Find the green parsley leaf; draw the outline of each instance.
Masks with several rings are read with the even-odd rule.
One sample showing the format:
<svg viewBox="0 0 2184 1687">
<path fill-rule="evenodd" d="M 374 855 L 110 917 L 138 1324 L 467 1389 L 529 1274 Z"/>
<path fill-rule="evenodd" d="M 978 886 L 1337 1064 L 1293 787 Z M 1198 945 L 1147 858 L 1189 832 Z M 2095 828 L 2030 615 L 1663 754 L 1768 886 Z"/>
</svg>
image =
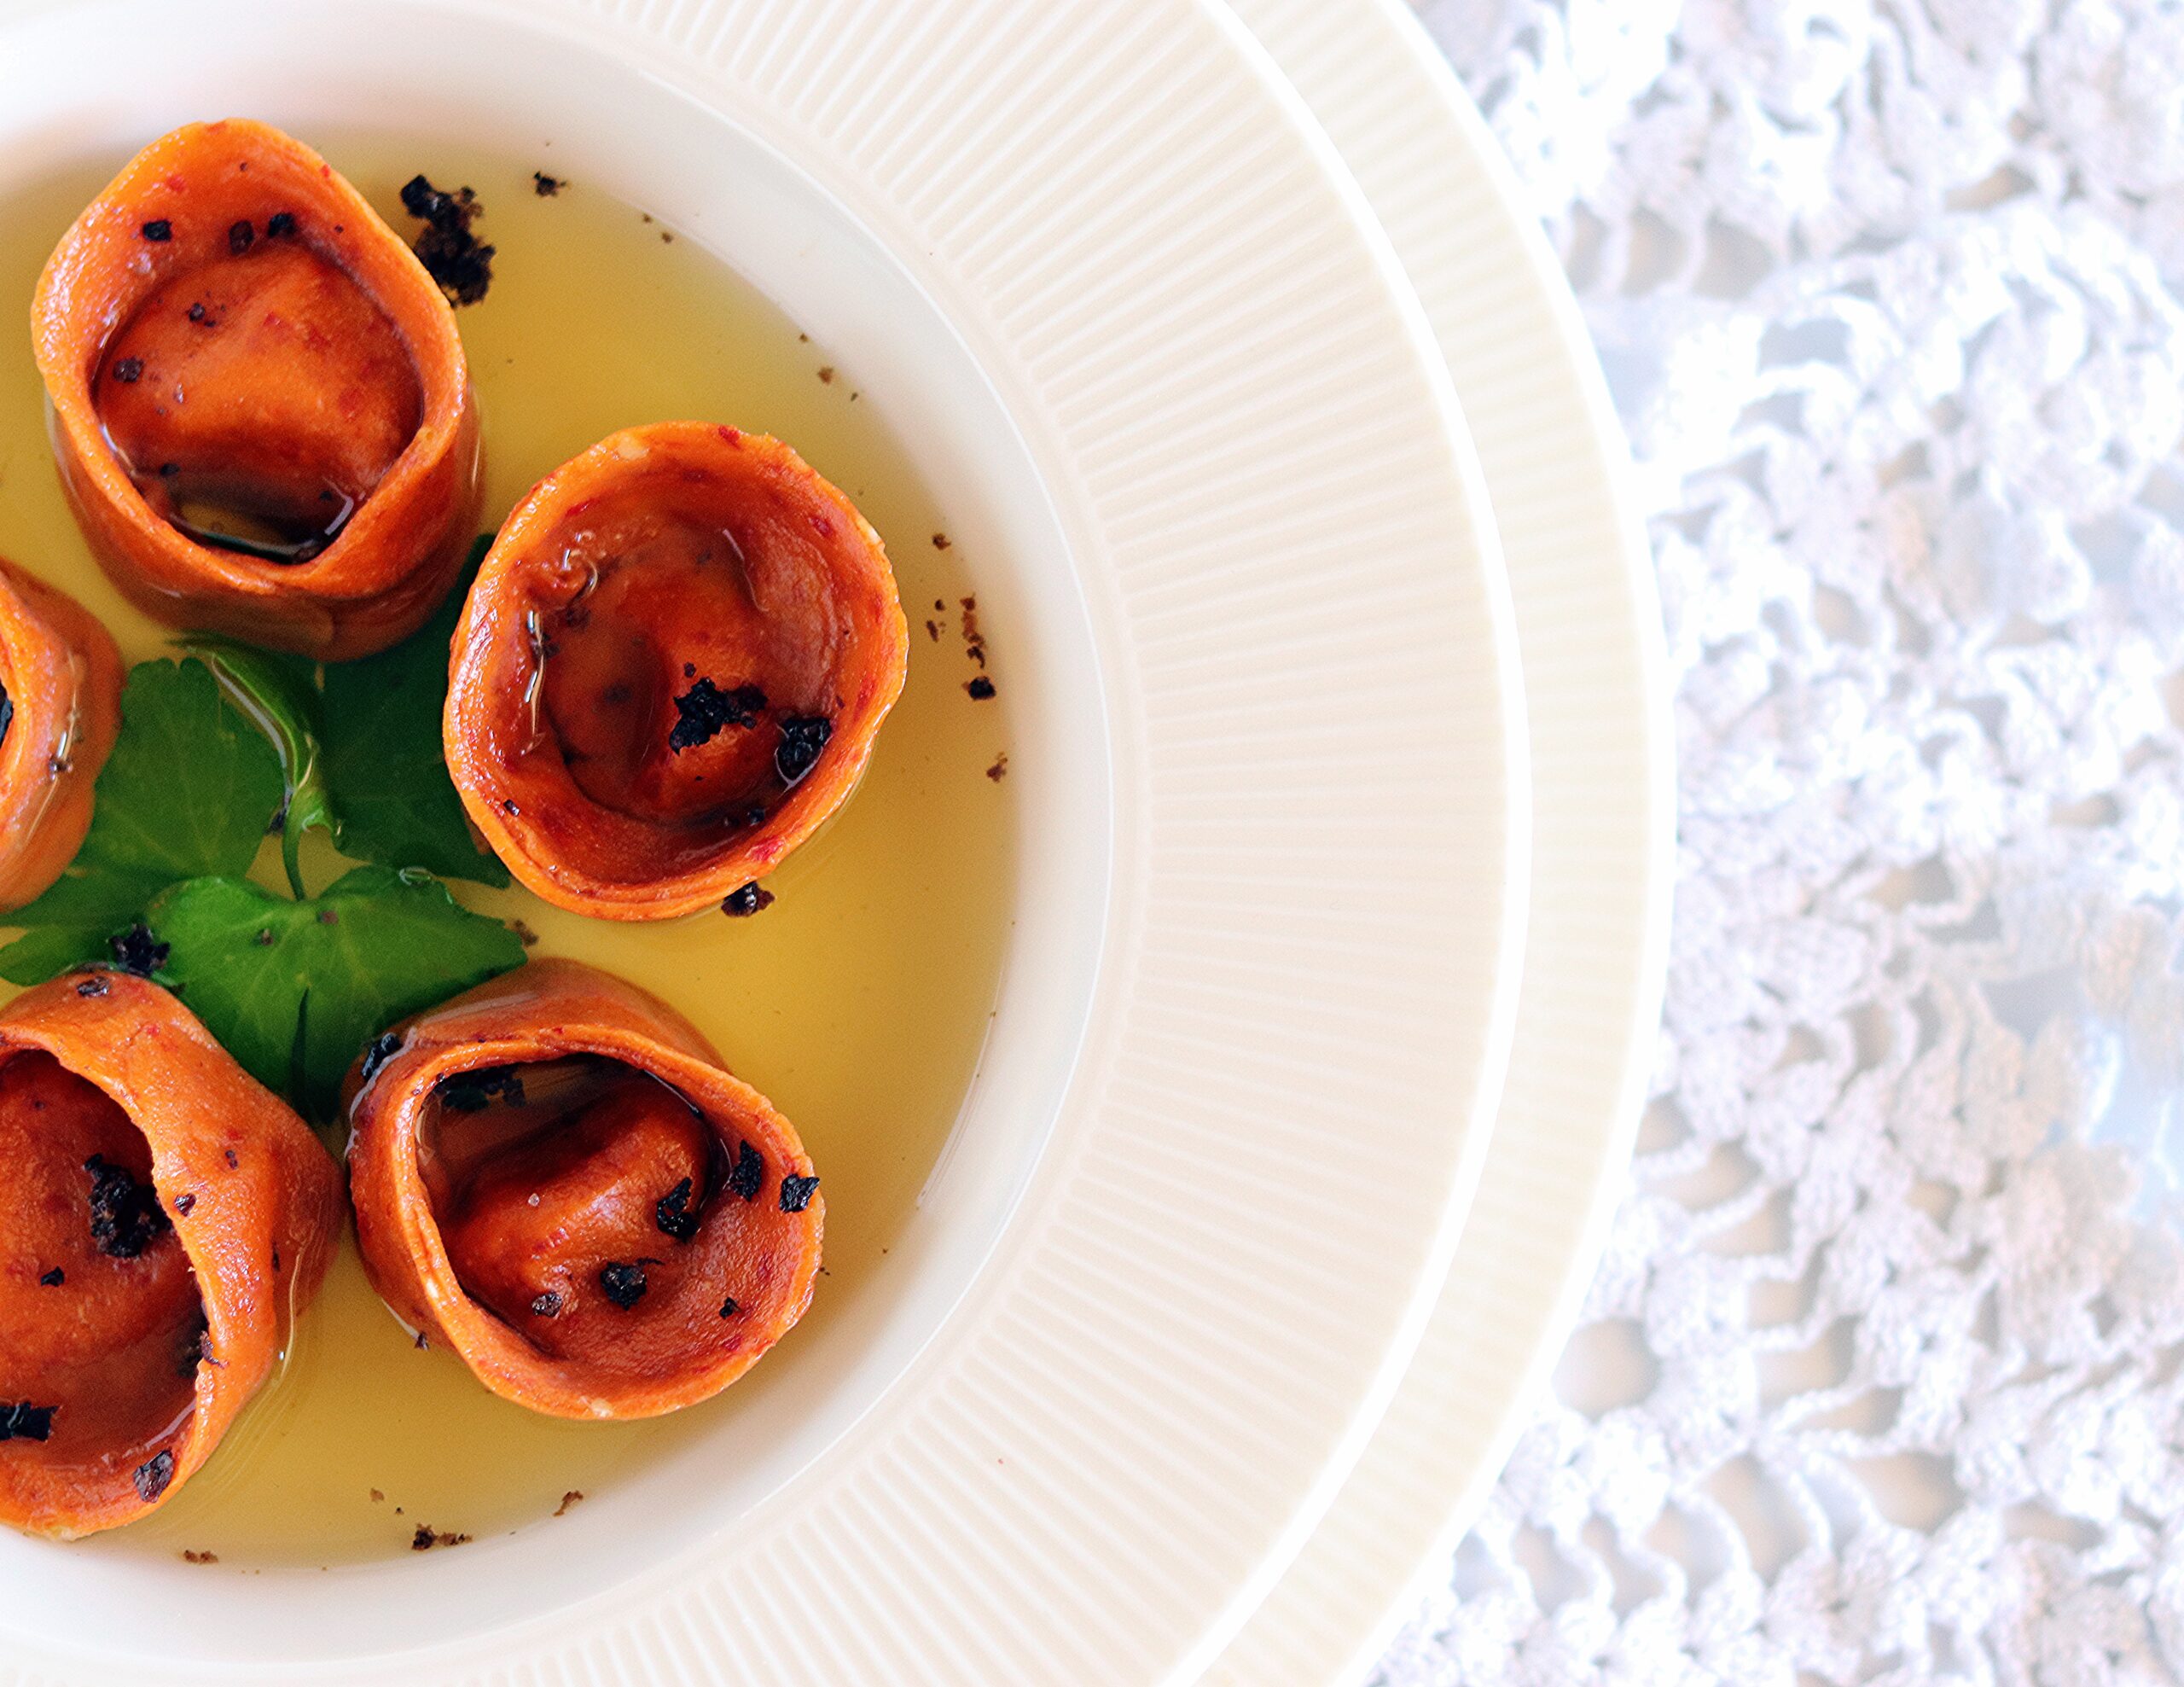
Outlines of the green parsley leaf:
<svg viewBox="0 0 2184 1687">
<path fill-rule="evenodd" d="M 131 924 L 133 916 L 122 916 L 113 920 L 41 927 L 28 931 L 0 951 L 0 978 L 27 986 L 80 965 L 112 960 L 111 939 Z"/>
<path fill-rule="evenodd" d="M 131 668 L 122 699 L 122 730 L 96 784 L 94 817 L 84 842 L 61 879 L 33 902 L 3 918 L 27 934 L 0 951 L 0 976 L 16 983 L 33 983 L 81 962 L 111 958 L 107 940 L 131 925 L 160 893 L 176 881 L 205 875 L 241 875 L 248 870 L 281 798 L 283 782 L 278 758 L 264 738 L 223 692 L 202 662 L 154 660 Z"/>
<path fill-rule="evenodd" d="M 477 541 L 458 584 L 430 621 L 411 637 L 376 655 L 325 667 L 322 715 L 327 780 L 334 794 L 343 851 L 355 858 L 397 868 L 421 868 L 444 876 L 505 887 L 509 875 L 497 858 L 476 843 L 445 765 L 442 734 L 450 651 L 471 579 L 492 537 L 485 534 Z"/>
<path fill-rule="evenodd" d="M 280 757 L 285 787 L 282 812 L 282 861 L 294 896 L 305 894 L 298 858 L 304 833 L 317 826 L 338 840 L 340 830 L 325 777 L 319 736 L 316 664 L 299 655 L 260 649 L 215 636 L 194 635 L 179 642 L 183 649 L 207 664 L 226 694 L 272 742 Z"/>
<path fill-rule="evenodd" d="M 343 1074 L 371 1038 L 392 1022 L 523 963 L 523 945 L 506 926 L 460 908 L 442 885 L 423 875 L 368 865 L 350 871 L 316 898 L 289 901 L 234 876 L 198 879 L 176 887 L 154 904 L 149 920 L 159 939 L 171 946 L 164 972 L 212 1033 L 248 1071 L 316 1119 L 331 1119 Z"/>
</svg>

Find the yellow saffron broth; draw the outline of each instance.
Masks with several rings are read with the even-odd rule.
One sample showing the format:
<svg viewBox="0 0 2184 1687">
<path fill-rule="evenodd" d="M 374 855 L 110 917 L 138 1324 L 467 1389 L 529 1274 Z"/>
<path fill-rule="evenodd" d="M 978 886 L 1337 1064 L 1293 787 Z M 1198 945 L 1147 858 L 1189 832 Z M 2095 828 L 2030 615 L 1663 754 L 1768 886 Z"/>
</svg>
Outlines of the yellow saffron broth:
<svg viewBox="0 0 2184 1687">
<path fill-rule="evenodd" d="M 575 957 L 645 985 L 694 1021 L 737 1073 L 770 1095 L 799 1127 L 828 1196 L 826 1265 L 809 1322 L 860 1293 L 905 1220 L 955 1120 L 975 1067 L 996 994 L 1013 876 L 1014 824 L 1006 774 L 1007 653 L 991 654 L 997 696 L 973 699 L 964 620 L 976 560 L 940 543 L 947 520 L 854 380 L 775 305 L 689 240 L 576 179 L 542 196 L 531 175 L 555 160 L 497 158 L 435 143 L 306 135 L 406 234 L 399 185 L 420 171 L 441 187 L 472 186 L 485 209 L 476 231 L 498 249 L 489 296 L 457 313 L 484 417 L 488 524 L 556 463 L 616 428 L 650 421 L 697 416 L 781 436 L 852 497 L 887 543 L 913 632 L 909 679 L 860 789 L 836 821 L 767 882 L 778 900 L 758 915 L 630 927 L 562 914 L 521 890 L 456 887 L 464 903 L 535 931 L 534 954 Z M 670 1418 L 639 1424 L 565 1424 L 497 1400 L 449 1353 L 419 1350 L 377 1300 L 346 1237 L 322 1292 L 300 1324 L 286 1365 L 190 1486 L 153 1520 L 101 1539 L 96 1550 L 212 1553 L 221 1566 L 328 1565 L 410 1551 L 417 1527 L 480 1536 L 543 1523 L 572 1491 L 593 1494 L 686 1436 L 717 1431 L 736 1415 L 738 1389 Z M 15 329 L 0 335 L 0 552 L 76 596 L 106 621 L 132 661 L 164 652 L 166 631 L 126 606 L 93 564 L 61 496 L 46 439 L 43 396 L 23 326 L 36 277 L 55 240 L 120 160 L 71 170 L 0 200 L 0 297 Z M 793 1330 L 741 1387 L 795 1362 Z M 322 847 L 307 855 L 314 887 L 341 865 Z"/>
</svg>

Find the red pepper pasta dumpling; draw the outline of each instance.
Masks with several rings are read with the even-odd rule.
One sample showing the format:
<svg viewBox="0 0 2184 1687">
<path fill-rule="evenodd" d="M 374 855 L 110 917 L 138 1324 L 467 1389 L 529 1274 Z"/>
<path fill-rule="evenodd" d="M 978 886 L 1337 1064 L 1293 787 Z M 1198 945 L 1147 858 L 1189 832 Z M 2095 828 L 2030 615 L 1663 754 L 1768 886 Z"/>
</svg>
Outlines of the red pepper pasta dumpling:
<svg viewBox="0 0 2184 1687">
<path fill-rule="evenodd" d="M 301 1119 L 244 1072 L 176 998 L 154 982 L 124 973 L 85 970 L 36 986 L 0 1011 L 0 1181 L 8 1220 L 0 1229 L 0 1521 L 29 1533 L 67 1539 L 130 1522 L 164 1504 L 202 1466 L 244 1406 L 276 1371 L 294 1318 L 315 1295 L 340 1236 L 340 1170 Z"/>
<path fill-rule="evenodd" d="M 93 553 L 122 592 L 157 620 L 330 660 L 347 660 L 386 648 L 419 627 L 452 586 L 474 531 L 479 495 L 479 427 L 466 360 L 448 300 L 420 261 L 347 181 L 304 144 L 264 124 L 235 119 L 178 128 L 147 148 L 86 207 L 52 253 L 32 303 L 32 347 L 53 410 L 53 443 L 65 486 Z"/>
<path fill-rule="evenodd" d="M 96 782 L 119 733 L 124 672 L 117 648 L 103 625 L 74 600 L 0 559 L 0 909 L 16 909 L 33 900 L 53 884 L 75 855 L 90 829 Z"/>
<path fill-rule="evenodd" d="M 699 1033 L 663 1003 L 623 980 L 574 962 L 546 959 L 504 974 L 397 1027 L 368 1049 L 347 1084 L 352 1201 L 363 1262 L 378 1292 L 401 1319 L 457 1353 L 492 1392 L 543 1413 L 576 1418 L 634 1418 L 660 1415 L 713 1395 L 735 1380 L 788 1330 L 809 1305 L 818 1266 L 824 1204 L 795 1131 L 762 1095 L 727 1072 Z"/>
<path fill-rule="evenodd" d="M 847 497 L 777 439 L 711 423 L 681 422 L 626 429 L 553 470 L 504 521 L 472 585 L 456 638 L 444 735 L 448 765 L 473 822 L 514 875 L 544 899 L 582 914 L 625 921 L 667 919 L 711 907 L 772 871 L 850 797 L 905 679 L 909 634 L 881 540 Z"/>
</svg>

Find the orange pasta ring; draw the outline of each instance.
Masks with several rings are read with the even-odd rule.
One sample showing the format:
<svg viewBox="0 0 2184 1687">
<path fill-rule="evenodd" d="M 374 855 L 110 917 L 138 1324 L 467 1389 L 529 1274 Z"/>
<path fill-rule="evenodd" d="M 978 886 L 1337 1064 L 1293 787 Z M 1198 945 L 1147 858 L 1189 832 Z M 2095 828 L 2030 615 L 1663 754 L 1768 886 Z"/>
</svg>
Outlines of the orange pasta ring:
<svg viewBox="0 0 2184 1687">
<path fill-rule="evenodd" d="M 370 1047 L 347 1081 L 351 1197 L 363 1260 L 380 1295 L 408 1325 L 455 1351 L 493 1393 L 542 1413 L 572 1418 L 637 1418 L 663 1414 L 712 1396 L 739 1377 L 797 1321 L 810 1303 L 820 1258 L 824 1204 L 795 1131 L 762 1095 L 727 1072 L 701 1034 L 663 1003 L 624 981 L 573 962 L 547 959 L 506 974 L 398 1027 Z"/>
<path fill-rule="evenodd" d="M 625 921 L 669 918 L 703 909 L 768 874 L 849 796 L 903 684 L 907 630 L 882 542 L 847 498 L 778 440 L 712 423 L 656 423 L 614 434 L 550 473 L 511 512 L 473 584 L 454 645 L 444 734 L 448 765 L 473 822 L 516 877 L 544 899 L 580 913 Z"/>
<path fill-rule="evenodd" d="M 96 782 L 119 731 L 123 672 L 118 649 L 102 624 L 73 599 L 0 558 L 0 910 L 21 907 L 50 887 L 76 853 L 90 828 Z"/>
<path fill-rule="evenodd" d="M 166 1503 L 204 1463 L 242 1409 L 274 1372 L 295 1317 L 316 1293 L 334 1248 L 341 1217 L 339 1168 L 300 1119 L 245 1073 L 177 999 L 154 983 L 126 974 L 86 970 L 29 990 L 0 1013 L 0 1185 L 8 1209 L 0 1233 L 0 1521 L 31 1533 L 67 1539 L 129 1522 Z"/>
<path fill-rule="evenodd" d="M 335 660 L 380 650 L 420 626 L 452 585 L 476 526 L 479 432 L 465 358 L 449 304 L 413 253 L 344 178 L 303 144 L 263 124 L 233 119 L 178 128 L 141 152 L 78 218 L 50 256 L 32 303 L 34 353 L 53 406 L 55 458 L 80 524 L 98 561 L 131 602 L 158 620 Z"/>
</svg>

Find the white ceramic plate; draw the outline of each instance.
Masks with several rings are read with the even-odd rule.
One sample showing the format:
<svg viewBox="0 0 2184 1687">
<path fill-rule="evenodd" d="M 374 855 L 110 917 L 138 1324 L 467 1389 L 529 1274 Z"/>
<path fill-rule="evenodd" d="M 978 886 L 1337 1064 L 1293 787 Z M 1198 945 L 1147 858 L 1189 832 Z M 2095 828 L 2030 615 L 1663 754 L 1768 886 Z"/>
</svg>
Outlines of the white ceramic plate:
<svg viewBox="0 0 2184 1687">
<path fill-rule="evenodd" d="M 1234 19 L 1194 0 L 291 0 L 286 3 L 0 3 L 0 175 L 124 148 L 185 118 L 224 112 L 523 148 L 552 139 L 554 160 L 717 250 L 800 317 L 897 430 L 973 556 L 989 637 L 1014 652 L 1012 778 L 1025 862 L 993 1038 L 956 1132 L 880 1287 L 801 1330 L 731 1437 L 706 1437 L 554 1525 L 428 1557 L 325 1573 L 208 1574 L 163 1559 L 0 1540 L 0 1678 L 863 1680 L 1145 1681 L 1196 1670 L 1298 1544 L 1385 1405 L 1441 1279 L 1507 1050 L 1528 852 L 1510 614 L 1448 375 L 1379 229 L 1286 85 L 1263 76 Z"/>
<path fill-rule="evenodd" d="M 1667 675 L 1649 554 L 1623 483 L 1628 458 L 1593 352 L 1560 271 L 1493 140 L 1437 49 L 1397 0 L 1230 0 L 1321 120 L 1388 230 L 1434 325 L 1484 465 L 1515 602 L 1528 704 L 1535 797 L 1531 905 L 1515 1044 L 1503 1102 L 1452 1270 L 1413 1364 L 1374 1440 L 1311 1539 L 1207 1676 L 1208 1682 L 1258 1687 L 1349 1681 L 1368 1669 L 1474 1516 L 1555 1360 L 1606 1234 L 1639 1114 L 1658 1017 L 1671 881 L 1673 800 Z"/>
</svg>

